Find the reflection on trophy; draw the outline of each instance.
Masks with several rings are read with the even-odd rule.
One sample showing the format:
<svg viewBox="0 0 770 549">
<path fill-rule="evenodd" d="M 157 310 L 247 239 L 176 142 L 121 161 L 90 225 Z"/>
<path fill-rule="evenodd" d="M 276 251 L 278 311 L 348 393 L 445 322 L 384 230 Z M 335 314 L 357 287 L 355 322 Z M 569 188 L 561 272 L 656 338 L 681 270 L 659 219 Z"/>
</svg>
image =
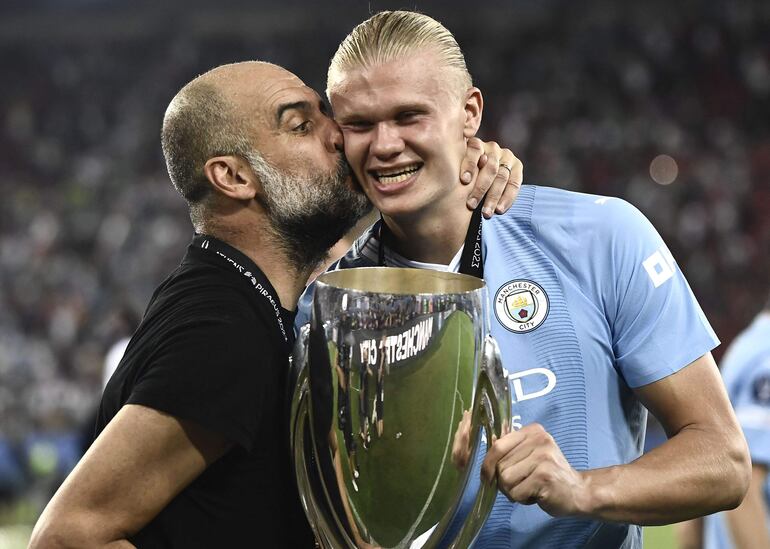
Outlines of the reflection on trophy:
<svg viewBox="0 0 770 549">
<path fill-rule="evenodd" d="M 317 279 L 311 323 L 302 330 L 294 352 L 294 363 L 299 372 L 293 399 L 290 430 L 294 463 L 303 506 L 322 547 L 467 547 L 475 539 L 494 502 L 497 486 L 482 482 L 470 512 L 460 519 L 454 518 L 467 485 L 471 458 L 477 453 L 482 427 L 490 443 L 509 430 L 511 403 L 496 344 L 488 334 L 487 291 L 484 281 L 470 276 L 426 270 L 387 268 L 357 268 L 326 273 Z M 453 520 L 464 521 L 452 540 L 446 534 Z"/>
</svg>

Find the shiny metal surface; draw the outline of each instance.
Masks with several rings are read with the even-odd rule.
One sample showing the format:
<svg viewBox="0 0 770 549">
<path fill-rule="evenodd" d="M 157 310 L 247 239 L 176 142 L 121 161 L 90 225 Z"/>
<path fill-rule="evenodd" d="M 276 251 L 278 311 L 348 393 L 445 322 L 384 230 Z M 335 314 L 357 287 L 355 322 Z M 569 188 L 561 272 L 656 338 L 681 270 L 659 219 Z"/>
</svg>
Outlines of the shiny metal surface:
<svg viewBox="0 0 770 549">
<path fill-rule="evenodd" d="M 484 428 L 489 442 L 509 430 L 511 403 L 496 344 L 488 335 L 487 290 L 482 280 L 470 276 L 416 269 L 360 268 L 327 273 L 318 278 L 310 326 L 302 330 L 293 357 L 299 372 L 293 399 L 290 436 L 299 488 L 305 510 L 323 547 L 467 547 L 476 536 L 495 499 L 496 486 L 482 483 L 473 507 L 453 540 L 445 536 L 465 489 L 470 469 L 470 459 L 478 448 L 480 428 Z"/>
</svg>

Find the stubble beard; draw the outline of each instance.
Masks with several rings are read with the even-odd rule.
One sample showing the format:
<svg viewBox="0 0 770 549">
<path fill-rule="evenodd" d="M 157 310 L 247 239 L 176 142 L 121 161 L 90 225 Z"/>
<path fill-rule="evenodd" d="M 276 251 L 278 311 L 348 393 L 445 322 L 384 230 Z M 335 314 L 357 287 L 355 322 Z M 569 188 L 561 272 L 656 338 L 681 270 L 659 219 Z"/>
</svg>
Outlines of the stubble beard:
<svg viewBox="0 0 770 549">
<path fill-rule="evenodd" d="M 247 160 L 262 183 L 263 193 L 260 200 L 265 208 L 278 244 L 298 270 L 314 269 L 325 259 L 331 247 L 371 210 L 372 205 L 357 183 L 350 184 L 347 179 L 353 176 L 349 166 L 342 154 L 335 168 L 329 172 L 312 174 L 295 172 L 282 172 L 257 153 L 247 154 Z"/>
</svg>

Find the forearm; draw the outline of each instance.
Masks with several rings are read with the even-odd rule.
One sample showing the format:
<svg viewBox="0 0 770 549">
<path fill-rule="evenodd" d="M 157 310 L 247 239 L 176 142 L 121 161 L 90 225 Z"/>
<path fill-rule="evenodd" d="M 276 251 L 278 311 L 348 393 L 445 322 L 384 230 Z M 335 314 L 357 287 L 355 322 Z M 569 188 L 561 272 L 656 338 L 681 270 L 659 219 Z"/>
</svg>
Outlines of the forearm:
<svg viewBox="0 0 770 549">
<path fill-rule="evenodd" d="M 729 527 L 733 543 L 736 549 L 761 548 L 770 548 L 770 535 L 767 522 L 767 507 L 764 500 L 764 485 L 767 474 L 766 467 L 756 464 L 753 468 L 750 488 L 744 500 L 739 507 L 725 514 Z"/>
<path fill-rule="evenodd" d="M 136 547 L 127 540 L 123 540 L 115 541 L 104 544 L 98 542 L 90 543 L 86 540 L 80 539 L 63 538 L 58 536 L 46 536 L 44 537 L 36 536 L 30 540 L 29 549 L 136 549 Z"/>
<path fill-rule="evenodd" d="M 679 549 L 703 549 L 703 518 L 697 518 L 691 520 L 675 524 L 675 533 Z"/>
<path fill-rule="evenodd" d="M 662 445 L 629 464 L 593 470 L 582 473 L 586 483 L 583 514 L 600 520 L 649 525 L 669 524 L 736 507 L 743 497 L 747 483 L 747 470 L 745 443 L 740 433 L 724 433 L 685 428 Z"/>
<path fill-rule="evenodd" d="M 134 547 L 127 539 L 140 531 L 162 511 L 172 499 L 212 463 L 223 454 L 229 443 L 193 424 L 144 406 L 128 405 L 123 407 L 99 436 L 50 501 L 35 526 L 30 543 L 32 549 L 98 548 L 129 549 Z"/>
<path fill-rule="evenodd" d="M 69 516 L 50 518 L 44 514 L 36 525 L 31 537 L 28 549 L 135 549 L 135 546 L 125 539 L 110 540 L 104 536 L 104 532 L 99 531 L 96 525 L 87 520 L 79 519 Z"/>
</svg>

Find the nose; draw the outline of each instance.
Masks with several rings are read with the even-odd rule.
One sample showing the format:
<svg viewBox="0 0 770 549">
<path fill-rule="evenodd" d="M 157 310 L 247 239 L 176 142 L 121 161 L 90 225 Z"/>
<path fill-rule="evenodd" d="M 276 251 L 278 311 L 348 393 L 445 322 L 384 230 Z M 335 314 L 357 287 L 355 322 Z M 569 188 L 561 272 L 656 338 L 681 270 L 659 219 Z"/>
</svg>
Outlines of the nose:
<svg viewBox="0 0 770 549">
<path fill-rule="evenodd" d="M 404 144 L 403 140 L 400 136 L 398 129 L 391 124 L 384 122 L 376 124 L 370 148 L 370 152 L 374 155 L 381 158 L 390 158 L 402 152 L 404 148 Z"/>
</svg>

